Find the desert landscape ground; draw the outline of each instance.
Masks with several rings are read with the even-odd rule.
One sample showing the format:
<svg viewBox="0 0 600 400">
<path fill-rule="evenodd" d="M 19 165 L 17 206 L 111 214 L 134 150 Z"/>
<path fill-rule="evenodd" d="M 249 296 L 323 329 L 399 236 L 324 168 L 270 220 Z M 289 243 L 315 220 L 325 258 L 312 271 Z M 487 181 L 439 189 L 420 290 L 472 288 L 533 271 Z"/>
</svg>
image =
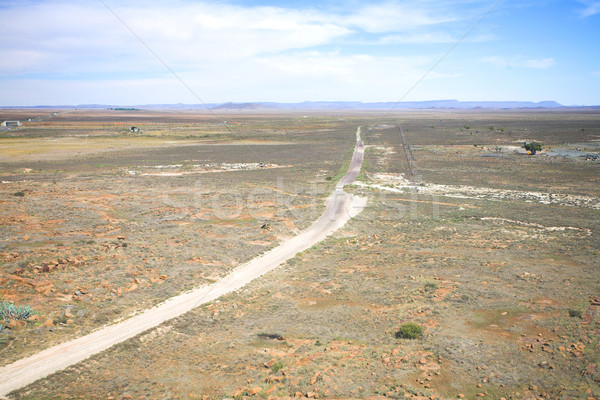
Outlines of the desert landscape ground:
<svg viewBox="0 0 600 400">
<path fill-rule="evenodd" d="M 0 334 L 0 367 L 147 309 L 189 289 L 216 282 L 233 269 L 305 230 L 325 209 L 325 201 L 347 170 L 354 147 L 356 130 L 360 125 L 366 153 L 358 181 L 345 190 L 368 200 L 367 208 L 334 234 L 241 289 L 117 345 L 82 362 L 9 394 L 14 399 L 96 398 L 100 399 L 259 398 L 600 399 L 600 219 L 600 109 L 524 110 L 452 110 L 380 112 L 242 112 L 107 110 L 23 110 L 0 110 L 0 120 L 26 120 L 56 114 L 0 133 L 1 260 L 0 293 L 3 303 L 34 310 L 25 318 L 4 320 Z M 411 322 L 424 329 L 413 340 L 398 334 L 401 325 Z M 521 147 L 524 141 L 541 141 L 544 150 L 530 157 Z"/>
</svg>

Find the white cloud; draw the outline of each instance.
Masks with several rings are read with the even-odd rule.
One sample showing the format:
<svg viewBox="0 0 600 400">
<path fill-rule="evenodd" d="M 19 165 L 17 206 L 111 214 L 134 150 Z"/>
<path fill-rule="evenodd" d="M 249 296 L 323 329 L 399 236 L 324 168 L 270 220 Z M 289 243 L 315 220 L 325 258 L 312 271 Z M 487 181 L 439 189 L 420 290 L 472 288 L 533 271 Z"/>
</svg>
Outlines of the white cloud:
<svg viewBox="0 0 600 400">
<path fill-rule="evenodd" d="M 589 17 L 597 14 L 600 13 L 600 1 L 584 0 L 580 0 L 579 2 L 585 6 L 585 8 L 579 12 L 580 16 L 583 18 Z"/>
<path fill-rule="evenodd" d="M 520 68 L 543 69 L 547 69 L 552 67 L 557 64 L 554 58 L 530 59 L 526 58 L 518 56 L 519 57 L 508 57 L 492 56 L 480 59 L 481 62 L 488 63 L 500 68 Z"/>
<path fill-rule="evenodd" d="M 127 25 L 139 37 L 168 63 L 173 63 L 174 68 L 187 67 L 227 60 L 237 60 L 267 53 L 306 48 L 326 44 L 351 32 L 348 28 L 327 21 L 324 16 L 315 15 L 310 11 L 287 10 L 270 7 L 245 8 L 223 4 L 193 3 L 176 3 L 165 8 L 152 3 L 144 8 L 122 6 L 114 7 L 114 11 Z M 26 7 L 16 7 L 3 10 L 3 23 L 0 27 L 0 46 L 3 52 L 28 51 L 27 57 L 22 57 L 16 62 L 5 57 L 0 62 L 0 74 L 61 73 L 65 71 L 99 72 L 120 71 L 119 64 L 127 71 L 129 66 L 144 69 L 150 64 L 157 65 L 156 61 L 123 24 L 104 7 L 90 4 L 44 3 Z"/>
<path fill-rule="evenodd" d="M 343 25 L 352 27 L 373 33 L 396 32 L 406 32 L 416 28 L 435 25 L 456 20 L 447 12 L 443 11 L 440 2 L 436 5 L 424 2 L 417 5 L 413 3 L 407 3 L 388 2 L 377 4 L 371 4 L 364 6 L 354 13 L 350 15 L 338 18 Z"/>
<path fill-rule="evenodd" d="M 455 43 L 460 40 L 460 36 L 455 35 L 445 32 L 436 32 L 411 33 L 387 35 L 381 38 L 378 43 L 383 45 L 394 44 L 434 44 Z M 481 34 L 477 35 L 470 35 L 461 42 L 472 43 L 477 43 L 490 41 L 496 39 L 496 36 L 489 34 Z"/>
<path fill-rule="evenodd" d="M 367 55 L 344 55 L 336 52 L 326 53 L 311 51 L 301 51 L 292 54 L 280 55 L 266 55 L 254 58 L 244 63 L 223 63 L 207 77 L 202 71 L 192 70 L 178 74 L 198 95 L 197 99 L 171 75 L 165 74 L 163 78 L 117 79 L 106 79 L 100 82 L 94 79 L 62 80 L 22 79 L 12 81 L 0 87 L 0 98 L 13 100 L 17 104 L 29 105 L 40 104 L 65 104 L 105 103 L 112 104 L 187 103 L 241 101 L 270 101 L 293 102 L 307 100 L 326 100 L 355 99 L 365 101 L 396 101 L 427 71 L 434 60 L 428 57 L 375 57 Z M 433 72 L 428 78 L 433 80 L 447 77 Z M 117 92 L 119 101 L 114 101 Z"/>
<path fill-rule="evenodd" d="M 157 54 L 176 70 L 197 69 L 225 62 L 232 62 L 262 55 L 335 44 L 342 38 L 362 32 L 379 33 L 402 33 L 418 28 L 425 28 L 453 20 L 448 11 L 438 3 L 423 2 L 417 3 L 388 2 L 363 6 L 348 13 L 274 7 L 246 7 L 220 3 L 176 1 L 166 5 L 160 2 L 118 2 L 108 1 L 117 16 Z M 0 64 L 0 75 L 102 73 L 158 70 L 160 65 L 118 19 L 99 2 L 76 2 L 47 1 L 36 3 L 14 4 L 3 9 L 3 23 L 0 27 L 0 49 L 4 52 L 27 51 L 27 56 L 8 59 L 4 57 Z M 443 40 L 444 33 L 421 35 L 408 40 Z"/>
<path fill-rule="evenodd" d="M 398 99 L 432 67 L 448 46 L 417 46 L 421 44 L 453 44 L 490 5 L 486 0 L 383 0 L 379 3 L 349 0 L 330 7 L 306 8 L 250 6 L 232 5 L 225 1 L 191 0 L 105 0 L 135 33 L 206 102 L 233 101 L 287 101 L 348 99 L 367 101 L 392 101 Z M 127 104 L 199 102 L 123 24 L 97 0 L 70 2 L 66 0 L 37 0 L 33 1 L 3 3 L 0 30 L 0 77 L 3 82 L 0 92 L 4 104 L 114 103 Z M 454 67 L 449 56 L 420 85 L 413 95 L 418 96 L 427 88 L 431 97 L 445 85 L 449 93 L 460 93 L 467 78 L 476 75 L 478 63 Z M 549 69 L 557 63 L 553 58 L 519 57 L 490 57 L 478 60 L 504 68 Z M 461 60 L 477 58 L 483 46 L 479 43 L 497 39 L 493 32 L 502 32 L 498 25 L 481 26 L 465 39 L 470 45 L 457 48 Z M 589 10 L 598 2 L 587 2 Z M 487 54 L 495 54 L 486 46 Z"/>
</svg>

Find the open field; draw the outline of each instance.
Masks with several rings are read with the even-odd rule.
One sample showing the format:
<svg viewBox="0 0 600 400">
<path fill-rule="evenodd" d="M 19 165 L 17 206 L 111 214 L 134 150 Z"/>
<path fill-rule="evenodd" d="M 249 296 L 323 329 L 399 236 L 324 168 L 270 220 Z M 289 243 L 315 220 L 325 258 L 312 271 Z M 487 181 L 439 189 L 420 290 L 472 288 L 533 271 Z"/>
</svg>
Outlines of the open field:
<svg viewBox="0 0 600 400">
<path fill-rule="evenodd" d="M 220 145 L 186 143 L 124 150 L 114 144 L 128 137 L 91 138 L 87 147 L 89 154 L 77 157 L 77 149 L 61 148 L 63 159 L 42 155 L 36 161 L 26 161 L 11 152 L 11 144 L 18 139 L 28 148 L 40 148 L 39 138 L 9 138 L 1 156 L 15 161 L 1 163 L 2 240 L 0 250 L 3 263 L 1 281 L 3 299 L 31 305 L 38 313 L 39 320 L 29 324 L 23 331 L 2 331 L 2 364 L 70 337 L 76 336 L 136 311 L 145 309 L 184 290 L 216 280 L 237 265 L 261 253 L 304 228 L 318 216 L 324 207 L 323 201 L 334 183 L 326 178 L 343 173 L 354 145 L 354 134 L 338 127 L 312 142 L 287 136 L 266 145 L 248 144 L 222 135 Z"/>
<path fill-rule="evenodd" d="M 350 190 L 369 199 L 368 208 L 334 235 L 242 289 L 114 347 L 82 363 L 11 394 L 22 399 L 79 398 L 240 398 L 249 397 L 411 398 L 566 399 L 600 398 L 600 218 L 600 163 L 580 156 L 599 153 L 600 113 L 586 112 L 447 111 L 398 113 L 380 121 L 379 115 L 231 115 L 244 129 L 205 131 L 194 138 L 176 131 L 169 137 L 169 122 L 156 122 L 158 147 L 144 145 L 122 152 L 114 141 L 134 139 L 121 131 L 89 138 L 108 150 L 79 157 L 25 159 L 13 154 L 0 154 L 13 159 L 2 163 L 2 298 L 37 309 L 40 319 L 0 332 L 2 364 L 152 305 L 189 288 L 212 281 L 308 225 L 321 212 L 324 199 L 348 164 L 357 125 L 371 126 L 362 132 L 366 148 L 361 183 Z M 396 338 L 395 334 L 404 322 L 415 322 L 425 329 L 417 340 Z M 45 135 L 25 129 L 22 134 L 0 139 L 32 144 Z M 518 150 L 523 141 L 540 140 L 545 150 L 533 157 Z M 79 117 L 86 124 L 109 125 L 110 117 L 91 114 Z M 407 154 L 394 124 L 401 123 L 414 160 Z M 70 113 L 59 116 L 74 129 L 67 137 L 82 134 Z M 190 114 L 168 116 L 194 126 Z M 407 156 L 411 159 L 416 185 L 412 182 Z M 130 115 L 122 123 L 139 126 Z"/>
</svg>

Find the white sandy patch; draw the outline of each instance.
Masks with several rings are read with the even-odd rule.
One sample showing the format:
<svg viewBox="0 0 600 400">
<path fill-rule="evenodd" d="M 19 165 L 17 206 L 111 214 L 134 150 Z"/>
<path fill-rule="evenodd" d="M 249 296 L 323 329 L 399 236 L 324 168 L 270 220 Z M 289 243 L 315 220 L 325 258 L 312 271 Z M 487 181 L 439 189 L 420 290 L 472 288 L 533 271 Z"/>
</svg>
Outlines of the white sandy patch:
<svg viewBox="0 0 600 400">
<path fill-rule="evenodd" d="M 378 184 L 368 184 L 356 181 L 356 185 L 368 187 L 372 187 L 377 189 L 401 193 L 417 193 L 426 195 L 443 196 L 457 198 L 485 199 L 502 200 L 519 200 L 527 202 L 535 202 L 543 204 L 554 204 L 568 206 L 573 206 L 586 207 L 596 209 L 600 209 L 600 199 L 591 197 L 578 195 L 520 191 L 516 190 L 509 190 L 461 185 L 445 185 L 426 183 L 422 183 L 418 185 L 414 185 L 401 174 L 394 175 L 388 174 L 379 174 L 374 176 Z"/>
<path fill-rule="evenodd" d="M 206 164 L 198 164 L 186 166 L 182 165 L 169 165 L 147 166 L 140 166 L 135 170 L 127 170 L 126 173 L 130 175 L 149 176 L 161 176 L 165 177 L 172 176 L 178 176 L 194 174 L 216 173 L 236 171 L 245 171 L 262 169 L 285 168 L 290 167 L 290 165 L 283 165 L 259 163 L 210 163 Z M 148 172 L 147 169 L 154 170 L 159 169 L 157 170 L 165 169 L 170 171 L 160 172 Z"/>
</svg>

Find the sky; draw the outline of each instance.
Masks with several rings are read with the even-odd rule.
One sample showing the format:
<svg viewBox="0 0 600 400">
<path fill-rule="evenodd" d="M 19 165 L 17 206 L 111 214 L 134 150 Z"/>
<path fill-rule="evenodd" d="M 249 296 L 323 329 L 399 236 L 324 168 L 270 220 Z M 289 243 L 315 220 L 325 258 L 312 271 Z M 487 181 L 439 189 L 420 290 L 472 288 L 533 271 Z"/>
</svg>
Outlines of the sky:
<svg viewBox="0 0 600 400">
<path fill-rule="evenodd" d="M 556 101 L 564 105 L 600 105 L 600 0 L 409 0 L 357 1 L 270 0 L 164 1 L 154 0 L 0 1 L 0 106 L 103 104 L 122 105 L 274 101 L 279 102 L 324 101 L 416 101 L 450 99 L 465 101 Z"/>
</svg>

